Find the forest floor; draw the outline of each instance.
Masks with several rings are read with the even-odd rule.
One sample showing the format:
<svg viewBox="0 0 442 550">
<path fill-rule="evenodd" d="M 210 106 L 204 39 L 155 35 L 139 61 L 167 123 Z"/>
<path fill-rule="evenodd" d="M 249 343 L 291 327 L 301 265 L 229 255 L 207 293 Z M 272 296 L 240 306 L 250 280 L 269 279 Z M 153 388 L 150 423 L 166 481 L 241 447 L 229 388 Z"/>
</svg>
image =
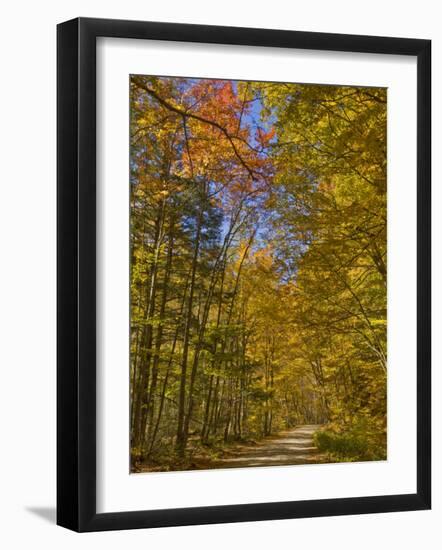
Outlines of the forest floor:
<svg viewBox="0 0 442 550">
<path fill-rule="evenodd" d="M 205 464 L 199 464 L 199 468 L 226 468 L 267 466 L 312 464 L 328 462 L 327 457 L 319 452 L 313 441 L 313 434 L 322 426 L 318 425 L 305 425 L 281 432 L 276 435 L 268 437 L 254 444 L 239 444 L 226 450 L 222 456 Z"/>
<path fill-rule="evenodd" d="M 326 454 L 320 453 L 313 441 L 313 435 L 322 425 L 302 425 L 256 441 L 232 442 L 227 445 L 209 450 L 202 447 L 191 448 L 190 458 L 183 462 L 178 461 L 171 457 L 163 462 L 137 464 L 137 469 L 131 470 L 135 473 L 141 472 L 193 470 L 199 470 L 269 466 L 314 464 L 330 462 Z"/>
</svg>

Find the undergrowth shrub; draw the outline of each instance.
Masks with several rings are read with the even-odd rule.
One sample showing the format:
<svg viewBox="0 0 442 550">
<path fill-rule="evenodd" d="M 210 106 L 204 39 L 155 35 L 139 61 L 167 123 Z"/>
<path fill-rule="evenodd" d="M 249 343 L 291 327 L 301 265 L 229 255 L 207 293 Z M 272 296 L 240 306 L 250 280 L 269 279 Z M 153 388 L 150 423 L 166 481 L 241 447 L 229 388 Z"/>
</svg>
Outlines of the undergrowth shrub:
<svg viewBox="0 0 442 550">
<path fill-rule="evenodd" d="M 386 434 L 382 432 L 375 432 L 368 430 L 366 424 L 352 426 L 344 430 L 339 430 L 333 427 L 329 427 L 314 434 L 315 443 L 319 450 L 329 454 L 330 458 L 343 461 L 353 461 L 386 460 Z"/>
</svg>

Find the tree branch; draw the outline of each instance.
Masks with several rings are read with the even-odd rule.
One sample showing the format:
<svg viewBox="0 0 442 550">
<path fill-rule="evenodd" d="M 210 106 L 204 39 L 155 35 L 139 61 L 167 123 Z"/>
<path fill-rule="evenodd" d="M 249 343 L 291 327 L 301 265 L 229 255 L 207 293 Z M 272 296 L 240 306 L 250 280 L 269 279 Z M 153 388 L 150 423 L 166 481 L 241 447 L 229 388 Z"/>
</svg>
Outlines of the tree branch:
<svg viewBox="0 0 442 550">
<path fill-rule="evenodd" d="M 132 80 L 135 85 L 143 90 L 158 101 L 162 106 L 171 111 L 174 112 L 183 118 L 190 118 L 211 126 L 217 129 L 228 139 L 237 158 L 243 167 L 245 168 L 252 180 L 256 180 L 256 176 L 261 175 L 249 167 L 239 152 L 233 140 L 237 136 L 232 136 L 223 126 L 216 122 L 206 118 L 179 108 L 164 99 L 156 92 L 143 83 L 140 77 L 132 77 Z"/>
</svg>

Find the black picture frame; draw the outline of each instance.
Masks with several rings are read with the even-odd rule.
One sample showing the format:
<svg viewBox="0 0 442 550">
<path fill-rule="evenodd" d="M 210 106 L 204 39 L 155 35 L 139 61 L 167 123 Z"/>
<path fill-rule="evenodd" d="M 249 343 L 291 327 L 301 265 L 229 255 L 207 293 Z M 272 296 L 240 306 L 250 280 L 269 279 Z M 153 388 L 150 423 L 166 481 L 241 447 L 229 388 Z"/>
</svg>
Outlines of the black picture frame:
<svg viewBox="0 0 442 550">
<path fill-rule="evenodd" d="M 431 505 L 431 481 L 430 276 L 430 241 L 431 87 L 431 40 L 347 35 L 167 23 L 78 18 L 58 25 L 57 130 L 58 227 L 57 302 L 58 329 L 57 346 L 57 524 L 78 532 L 295 518 L 429 509 Z M 110 37 L 220 44 L 293 48 L 330 51 L 403 55 L 417 58 L 417 281 L 417 492 L 413 494 L 217 506 L 107 513 L 96 513 L 96 251 L 96 37 Z"/>
</svg>

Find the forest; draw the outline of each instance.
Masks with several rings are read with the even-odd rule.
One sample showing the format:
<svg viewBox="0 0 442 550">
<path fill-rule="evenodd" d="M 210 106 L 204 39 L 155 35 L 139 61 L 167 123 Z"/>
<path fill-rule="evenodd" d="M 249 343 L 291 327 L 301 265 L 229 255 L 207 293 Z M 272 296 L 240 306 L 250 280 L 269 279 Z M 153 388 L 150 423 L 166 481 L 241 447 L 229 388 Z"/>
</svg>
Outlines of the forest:
<svg viewBox="0 0 442 550">
<path fill-rule="evenodd" d="M 377 88 L 130 75 L 130 312 L 130 442 L 131 472 L 165 471 L 222 467 L 222 459 L 240 445 L 252 447 L 298 427 L 313 425 L 314 462 L 385 460 L 387 424 L 387 89 Z"/>
</svg>

